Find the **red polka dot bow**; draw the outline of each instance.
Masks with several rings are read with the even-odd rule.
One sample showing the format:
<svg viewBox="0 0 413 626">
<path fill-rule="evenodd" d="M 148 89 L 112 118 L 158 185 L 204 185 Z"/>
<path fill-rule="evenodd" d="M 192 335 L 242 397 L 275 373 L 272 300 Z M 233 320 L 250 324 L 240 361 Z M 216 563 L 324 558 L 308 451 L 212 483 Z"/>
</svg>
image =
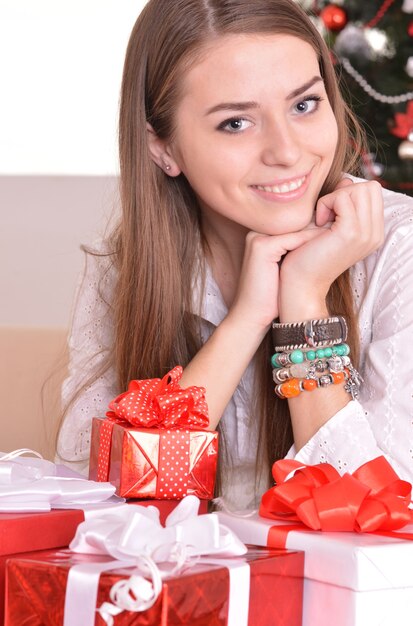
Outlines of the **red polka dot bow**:
<svg viewBox="0 0 413 626">
<path fill-rule="evenodd" d="M 181 388 L 179 384 L 183 371 L 181 366 L 177 366 L 161 379 L 133 380 L 129 383 L 128 390 L 117 397 L 109 403 L 110 410 L 105 414 L 110 418 L 125 421 L 137 427 L 150 428 L 171 428 L 206 429 L 209 424 L 207 404 L 205 398 L 205 388 L 193 386 L 185 389 Z"/>
</svg>

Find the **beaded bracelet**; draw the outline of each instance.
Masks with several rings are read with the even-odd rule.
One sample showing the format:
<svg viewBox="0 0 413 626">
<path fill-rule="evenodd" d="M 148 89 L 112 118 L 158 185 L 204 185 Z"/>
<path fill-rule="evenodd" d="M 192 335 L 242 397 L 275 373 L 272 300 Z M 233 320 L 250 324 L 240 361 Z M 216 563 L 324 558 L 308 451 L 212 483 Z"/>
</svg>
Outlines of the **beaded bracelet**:
<svg viewBox="0 0 413 626">
<path fill-rule="evenodd" d="M 329 358 L 333 356 L 347 356 L 350 352 L 350 347 L 345 343 L 334 346 L 330 346 L 314 350 L 308 350 L 306 351 L 297 349 L 290 352 L 275 353 L 271 358 L 271 363 L 274 368 L 280 368 L 289 365 L 302 363 L 306 360 L 309 361 L 313 361 L 317 359 Z"/>
<path fill-rule="evenodd" d="M 306 378 L 302 379 L 294 378 L 275 386 L 275 392 L 280 398 L 285 399 L 296 397 L 303 391 L 312 391 L 318 388 L 325 387 L 332 384 L 339 384 L 349 380 L 351 375 L 349 370 L 347 368 L 342 372 L 325 374 L 317 378 Z"/>
<path fill-rule="evenodd" d="M 292 378 L 312 378 L 318 373 L 324 373 L 327 369 L 329 373 L 338 373 L 342 371 L 351 364 L 349 357 L 347 356 L 333 356 L 328 359 L 325 358 L 314 361 L 293 364 L 289 367 L 283 368 L 273 368 L 273 379 L 276 384 L 281 383 Z"/>
<path fill-rule="evenodd" d="M 358 398 L 358 389 L 362 381 L 362 377 L 352 365 L 349 357 L 350 349 L 346 343 L 336 345 L 326 346 L 316 350 L 305 350 L 297 349 L 287 352 L 276 353 L 272 356 L 271 361 L 273 368 L 273 379 L 276 384 L 275 392 L 281 399 L 297 397 L 302 391 L 309 391 L 332 384 L 339 384 L 344 382 L 344 388 L 351 396 L 353 400 Z"/>
</svg>

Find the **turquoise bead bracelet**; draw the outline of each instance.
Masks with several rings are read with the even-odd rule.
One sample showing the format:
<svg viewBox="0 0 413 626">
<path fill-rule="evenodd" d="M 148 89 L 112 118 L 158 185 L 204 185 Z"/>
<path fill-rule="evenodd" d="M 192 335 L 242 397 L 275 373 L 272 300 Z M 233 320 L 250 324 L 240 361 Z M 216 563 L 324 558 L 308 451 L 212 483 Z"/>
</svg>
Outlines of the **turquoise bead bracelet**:
<svg viewBox="0 0 413 626">
<path fill-rule="evenodd" d="M 305 361 L 312 361 L 319 359 L 329 358 L 333 356 L 348 356 L 350 353 L 350 349 L 347 343 L 343 343 L 338 345 L 312 350 L 305 351 L 297 349 L 290 352 L 275 353 L 271 358 L 271 363 L 273 368 L 281 368 L 287 365 L 303 363 Z"/>
</svg>

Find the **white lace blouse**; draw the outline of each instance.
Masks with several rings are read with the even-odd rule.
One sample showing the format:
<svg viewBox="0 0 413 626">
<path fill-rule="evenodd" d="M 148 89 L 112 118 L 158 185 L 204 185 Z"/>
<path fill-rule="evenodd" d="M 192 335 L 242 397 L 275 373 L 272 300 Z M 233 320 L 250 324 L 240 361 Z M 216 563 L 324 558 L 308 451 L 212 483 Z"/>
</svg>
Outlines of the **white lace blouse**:
<svg viewBox="0 0 413 626">
<path fill-rule="evenodd" d="M 359 401 L 351 401 L 324 425 L 297 454 L 293 446 L 287 455 L 308 464 L 331 462 L 340 472 L 353 471 L 365 461 L 384 454 L 402 478 L 413 482 L 413 198 L 384 190 L 385 212 L 385 240 L 381 248 L 352 268 L 352 281 L 354 296 L 359 312 L 361 347 L 360 372 L 364 378 Z M 113 340 L 113 329 L 109 304 L 115 277 L 106 256 L 86 255 L 86 270 L 79 287 L 70 338 L 70 366 L 69 375 L 63 386 L 63 402 L 67 401 L 102 361 Z M 225 469 L 224 496 L 230 506 L 240 509 L 255 505 L 266 484 L 255 480 L 255 459 L 257 443 L 257 421 L 249 410 L 253 376 L 252 364 L 247 369 L 221 420 L 232 458 Z M 88 464 L 91 421 L 93 416 L 104 416 L 108 403 L 120 390 L 116 389 L 114 371 L 106 371 L 75 400 L 65 418 L 58 441 L 57 460 L 86 473 Z M 202 336 L 205 341 L 228 312 L 212 275 L 207 273 L 202 318 Z"/>
</svg>

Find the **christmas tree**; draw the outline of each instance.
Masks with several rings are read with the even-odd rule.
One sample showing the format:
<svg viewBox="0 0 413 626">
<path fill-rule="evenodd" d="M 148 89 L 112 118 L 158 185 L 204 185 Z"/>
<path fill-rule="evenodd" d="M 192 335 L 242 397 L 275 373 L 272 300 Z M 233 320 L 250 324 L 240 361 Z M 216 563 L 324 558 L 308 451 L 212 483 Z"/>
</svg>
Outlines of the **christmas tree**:
<svg viewBox="0 0 413 626">
<path fill-rule="evenodd" d="M 367 131 L 369 148 L 363 159 L 363 174 L 365 178 L 379 180 L 385 187 L 413 195 L 413 0 L 337 0 L 333 3 L 327 0 L 296 0 L 311 16 L 330 48 L 343 86 L 343 94 Z"/>
</svg>

